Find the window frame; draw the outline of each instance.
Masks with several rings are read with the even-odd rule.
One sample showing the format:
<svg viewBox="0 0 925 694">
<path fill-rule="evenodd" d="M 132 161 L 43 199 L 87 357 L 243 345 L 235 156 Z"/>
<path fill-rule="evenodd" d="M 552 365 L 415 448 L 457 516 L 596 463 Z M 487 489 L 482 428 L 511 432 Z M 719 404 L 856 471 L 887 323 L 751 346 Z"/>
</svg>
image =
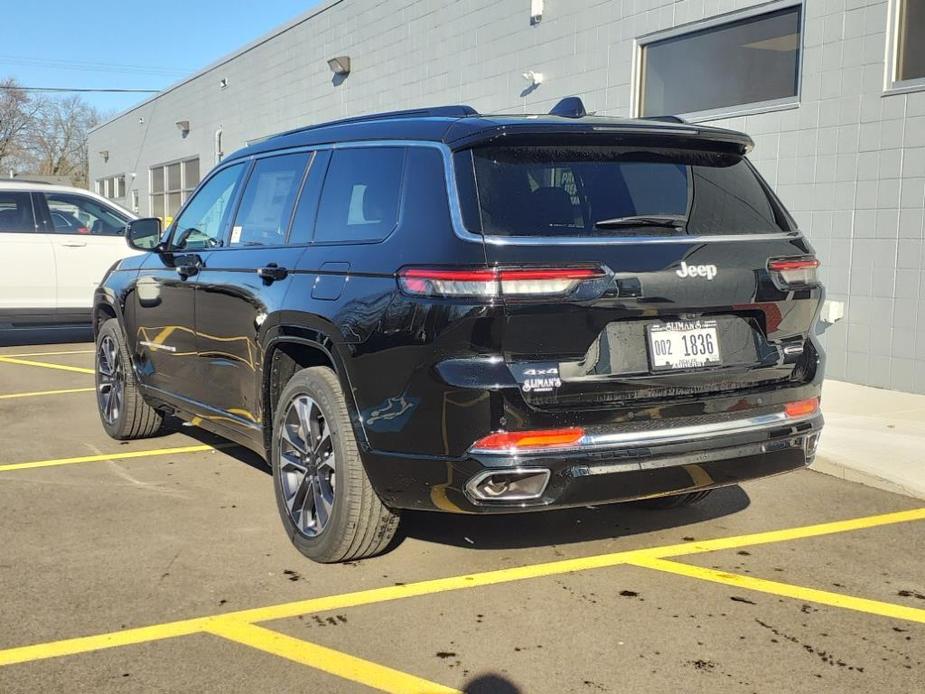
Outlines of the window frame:
<svg viewBox="0 0 925 694">
<path fill-rule="evenodd" d="M 168 161 L 155 164 L 148 167 L 148 192 L 149 214 L 154 217 L 154 200 L 157 196 L 163 199 L 164 221 L 169 216 L 175 219 L 202 182 L 201 158 L 197 155 Z M 180 165 L 180 188 L 168 188 L 168 168 L 173 165 Z M 197 160 L 199 167 L 200 179 L 191 186 L 187 180 L 187 163 Z M 169 195 L 180 193 L 180 205 L 172 216 L 167 214 Z M 161 188 L 160 192 L 154 192 L 154 182 L 157 177 L 155 172 L 160 170 Z"/>
<path fill-rule="evenodd" d="M 796 94 L 792 96 L 711 109 L 674 114 L 691 122 L 701 122 L 798 108 L 802 99 L 806 7 L 804 0 L 776 0 L 763 4 L 714 16 L 707 19 L 692 22 L 640 36 L 634 40 L 632 61 L 631 88 L 631 116 L 642 119 L 641 109 L 643 100 L 644 76 L 644 51 L 648 45 L 668 39 L 677 38 L 783 10 L 799 8 L 799 47 L 797 61 L 797 77 Z"/>
<path fill-rule="evenodd" d="M 925 76 L 904 80 L 898 79 L 900 35 L 900 22 L 903 6 L 909 0 L 889 0 L 886 36 L 886 54 L 884 68 L 884 78 L 883 95 L 900 94 L 925 90 Z"/>
</svg>

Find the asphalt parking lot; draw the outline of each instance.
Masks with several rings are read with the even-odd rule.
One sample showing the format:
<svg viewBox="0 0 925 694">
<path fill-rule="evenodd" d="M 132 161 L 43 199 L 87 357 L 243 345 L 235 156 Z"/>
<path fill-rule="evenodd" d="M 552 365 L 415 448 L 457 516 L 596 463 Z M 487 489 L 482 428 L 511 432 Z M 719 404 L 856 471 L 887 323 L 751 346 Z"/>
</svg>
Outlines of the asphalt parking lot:
<svg viewBox="0 0 925 694">
<path fill-rule="evenodd" d="M 121 444 L 104 436 L 94 407 L 92 345 L 51 343 L 0 347 L 0 692 L 267 691 L 352 692 L 375 688 L 400 692 L 868 691 L 925 691 L 925 503 L 807 471 L 727 489 L 691 509 L 655 512 L 624 505 L 492 518 L 406 513 L 400 542 L 385 556 L 344 565 L 313 565 L 290 546 L 280 526 L 267 470 L 258 458 L 178 423 L 163 437 Z"/>
</svg>

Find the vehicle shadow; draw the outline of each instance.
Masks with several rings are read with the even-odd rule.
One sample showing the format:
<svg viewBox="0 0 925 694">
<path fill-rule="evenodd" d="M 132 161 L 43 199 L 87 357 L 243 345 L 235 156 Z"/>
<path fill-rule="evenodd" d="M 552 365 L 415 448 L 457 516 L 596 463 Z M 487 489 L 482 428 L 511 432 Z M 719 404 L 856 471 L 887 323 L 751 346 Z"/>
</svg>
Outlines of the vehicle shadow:
<svg viewBox="0 0 925 694">
<path fill-rule="evenodd" d="M 685 526 L 737 513 L 748 507 L 751 502 L 746 492 L 737 485 L 717 489 L 702 502 L 675 509 L 650 509 L 639 503 L 606 504 L 565 509 L 491 515 L 471 515 L 421 511 L 403 511 L 398 533 L 386 552 L 394 551 L 406 538 L 476 550 L 514 549 L 554 545 L 561 545 L 629 536 Z M 169 418 L 165 433 L 180 432 L 204 444 L 222 447 L 224 453 L 269 476 L 271 469 L 260 456 L 244 447 L 235 445 L 198 427 L 184 425 L 178 419 Z"/>
<path fill-rule="evenodd" d="M 486 673 L 475 677 L 464 684 L 463 690 L 464 694 L 519 694 L 523 691 L 507 678 L 502 675 L 495 673 Z"/>
<path fill-rule="evenodd" d="M 55 344 L 64 344 L 92 342 L 92 331 L 89 323 L 85 325 L 59 325 L 19 327 L 0 327 L 0 347 L 15 346 L 31 346 Z"/>
<path fill-rule="evenodd" d="M 739 485 L 717 489 L 705 501 L 686 507 L 667 510 L 648 509 L 637 503 L 621 503 L 556 510 L 485 516 L 413 511 L 404 511 L 399 531 L 403 538 L 411 538 L 429 542 L 483 550 L 524 548 L 545 545 L 559 545 L 629 536 L 672 528 L 678 528 L 736 513 L 748 507 L 751 499 Z"/>
</svg>

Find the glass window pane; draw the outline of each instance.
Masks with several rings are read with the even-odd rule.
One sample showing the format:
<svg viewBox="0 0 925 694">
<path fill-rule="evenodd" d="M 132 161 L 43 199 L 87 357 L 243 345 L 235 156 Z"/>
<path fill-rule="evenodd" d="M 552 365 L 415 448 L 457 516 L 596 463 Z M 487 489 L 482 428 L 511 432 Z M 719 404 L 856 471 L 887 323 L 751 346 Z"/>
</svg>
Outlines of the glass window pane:
<svg viewBox="0 0 925 694">
<path fill-rule="evenodd" d="M 778 224 L 774 208 L 757 177 L 742 158 L 728 155 L 652 149 L 642 154 L 631 146 L 552 147 L 525 145 L 483 148 L 456 157 L 474 156 L 475 185 L 460 185 L 459 194 L 477 198 L 477 205 L 471 200 L 460 200 L 464 208 L 477 210 L 465 217 L 468 226 L 475 215 L 484 234 L 504 236 L 575 236 L 586 237 L 688 234 L 692 235 L 777 232 L 785 230 Z M 641 224 L 633 217 L 649 218 Z"/>
<path fill-rule="evenodd" d="M 151 195 L 151 212 L 152 216 L 160 218 L 162 221 L 166 219 L 164 203 L 164 194 Z"/>
<path fill-rule="evenodd" d="M 35 227 L 31 202 L 28 193 L 10 192 L 0 192 L 0 233 L 14 233 L 35 232 Z"/>
<path fill-rule="evenodd" d="M 642 54 L 642 116 L 676 115 L 797 96 L 798 91 L 800 38 L 800 7 L 794 7 L 654 42 L 644 46 Z"/>
<path fill-rule="evenodd" d="M 176 192 L 174 193 L 168 193 L 167 206 L 167 212 L 169 217 L 174 217 L 182 205 L 181 192 Z"/>
<path fill-rule="evenodd" d="M 897 65 L 897 80 L 903 80 L 925 78 L 925 3 L 921 0 L 904 0 L 902 4 L 899 25 Z"/>
<path fill-rule="evenodd" d="M 95 200 L 78 195 L 62 193 L 46 193 L 45 198 L 56 233 L 104 235 L 114 236 L 121 235 L 128 220 L 113 209 Z"/>
<path fill-rule="evenodd" d="M 199 250 L 220 245 L 230 212 L 230 204 L 237 188 L 243 165 L 237 164 L 219 171 L 197 192 L 177 220 L 172 238 L 172 243 L 184 242 L 181 247 L 188 250 Z"/>
<path fill-rule="evenodd" d="M 151 191 L 153 193 L 160 193 L 164 191 L 164 167 L 156 167 L 151 170 L 151 180 L 152 184 Z"/>
<path fill-rule="evenodd" d="M 300 153 L 266 158 L 257 161 L 246 185 L 231 234 L 231 245 L 279 245 L 284 243 L 295 200 L 308 159 L 308 153 Z"/>
<path fill-rule="evenodd" d="M 403 167 L 405 153 L 403 148 L 377 148 L 337 149 L 332 156 L 320 202 L 315 238 L 319 241 L 345 241 L 380 240 L 389 235 L 397 223 Z"/>
<path fill-rule="evenodd" d="M 173 191 L 180 190 L 181 186 L 181 166 L 179 162 L 168 166 L 167 169 L 167 191 Z"/>
<path fill-rule="evenodd" d="M 199 182 L 200 178 L 199 158 L 184 162 L 185 172 L 185 189 L 190 190 L 194 189 Z"/>
<path fill-rule="evenodd" d="M 115 179 L 116 184 L 115 193 L 114 197 L 119 199 L 124 198 L 125 194 L 125 176 L 120 176 Z"/>
</svg>

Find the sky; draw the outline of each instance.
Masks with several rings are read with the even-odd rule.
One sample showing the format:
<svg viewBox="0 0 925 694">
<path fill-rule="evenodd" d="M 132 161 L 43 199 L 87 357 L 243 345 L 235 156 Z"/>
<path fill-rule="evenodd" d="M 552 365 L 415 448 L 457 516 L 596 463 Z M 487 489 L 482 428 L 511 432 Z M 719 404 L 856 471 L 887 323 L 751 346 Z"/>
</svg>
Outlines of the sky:
<svg viewBox="0 0 925 694">
<path fill-rule="evenodd" d="M 145 2 L 118 0 L 0 0 L 4 18 L 3 40 L 0 44 L 0 80 L 13 76 L 22 86 L 35 87 L 162 89 L 317 5 L 321 0 L 152 0 Z M 104 113 L 116 113 L 146 98 L 151 94 L 112 94 L 95 93 L 82 95 Z"/>
</svg>

